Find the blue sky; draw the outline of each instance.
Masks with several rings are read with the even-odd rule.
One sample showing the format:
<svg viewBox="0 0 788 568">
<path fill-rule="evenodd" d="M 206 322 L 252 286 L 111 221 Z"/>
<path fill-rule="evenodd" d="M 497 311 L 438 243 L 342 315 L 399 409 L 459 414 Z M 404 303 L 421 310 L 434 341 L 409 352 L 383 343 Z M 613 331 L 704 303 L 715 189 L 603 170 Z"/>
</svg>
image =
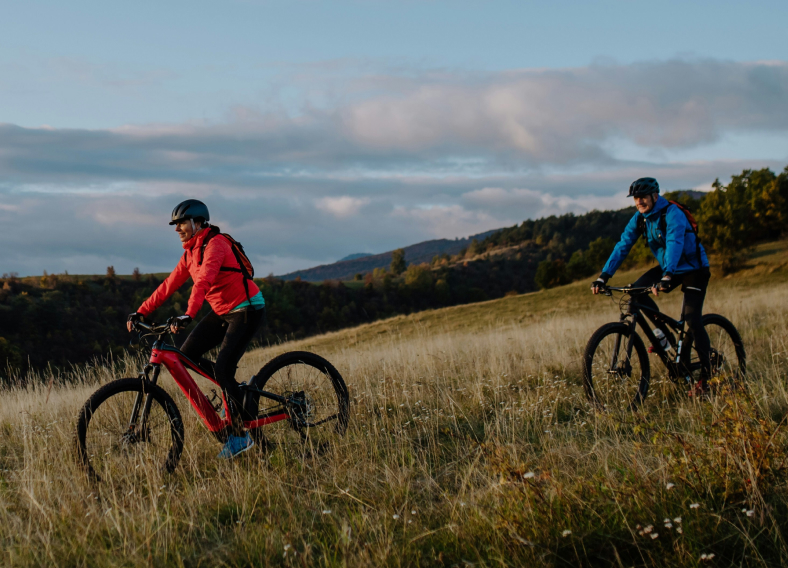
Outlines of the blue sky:
<svg viewBox="0 0 788 568">
<path fill-rule="evenodd" d="M 377 252 L 429 238 L 462 236 L 548 214 L 621 206 L 630 180 L 652 174 L 667 188 L 704 187 L 748 167 L 783 168 L 788 162 L 788 46 L 784 32 L 788 6 L 785 2 L 584 2 L 304 1 L 142 2 L 127 4 L 78 1 L 7 3 L 0 25 L 0 221 L 5 225 L 0 272 L 101 272 L 111 263 L 121 272 L 169 270 L 181 250 L 166 224 L 168 211 L 183 197 L 204 198 L 222 228 L 232 232 L 253 254 L 259 273 L 279 273 L 335 260 L 352 252 Z"/>
</svg>

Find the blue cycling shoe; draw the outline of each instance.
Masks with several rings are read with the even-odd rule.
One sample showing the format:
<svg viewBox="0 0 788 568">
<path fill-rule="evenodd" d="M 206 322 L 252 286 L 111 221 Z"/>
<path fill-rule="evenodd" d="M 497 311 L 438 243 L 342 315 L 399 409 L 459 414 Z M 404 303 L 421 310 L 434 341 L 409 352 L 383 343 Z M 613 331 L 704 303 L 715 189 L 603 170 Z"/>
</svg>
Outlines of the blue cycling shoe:
<svg viewBox="0 0 788 568">
<path fill-rule="evenodd" d="M 254 446 L 255 444 L 248 431 L 244 436 L 238 436 L 230 435 L 222 450 L 217 457 L 223 459 L 231 459 L 248 450 Z"/>
</svg>

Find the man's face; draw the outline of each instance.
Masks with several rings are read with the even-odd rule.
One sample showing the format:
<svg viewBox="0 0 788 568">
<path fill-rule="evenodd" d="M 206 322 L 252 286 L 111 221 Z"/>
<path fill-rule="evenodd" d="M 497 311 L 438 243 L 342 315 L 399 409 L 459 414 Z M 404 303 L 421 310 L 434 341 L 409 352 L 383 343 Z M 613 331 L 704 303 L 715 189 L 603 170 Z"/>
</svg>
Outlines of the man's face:
<svg viewBox="0 0 788 568">
<path fill-rule="evenodd" d="M 179 236 L 180 240 L 184 243 L 191 239 L 195 232 L 200 229 L 201 223 L 195 223 L 193 231 L 191 220 L 185 220 L 175 224 L 175 229 Z"/>
<path fill-rule="evenodd" d="M 638 211 L 642 214 L 646 214 L 653 208 L 656 201 L 657 194 L 651 194 L 646 196 L 638 197 L 634 197 L 635 204 Z"/>
</svg>

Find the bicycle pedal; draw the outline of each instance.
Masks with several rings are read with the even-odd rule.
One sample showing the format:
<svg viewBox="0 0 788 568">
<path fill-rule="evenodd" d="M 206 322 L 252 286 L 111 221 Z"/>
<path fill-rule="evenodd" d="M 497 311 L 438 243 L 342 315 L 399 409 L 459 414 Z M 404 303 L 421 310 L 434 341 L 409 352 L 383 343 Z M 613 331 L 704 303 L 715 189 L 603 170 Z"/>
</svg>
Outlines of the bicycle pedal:
<svg viewBox="0 0 788 568">
<path fill-rule="evenodd" d="M 655 353 L 657 352 L 653 345 L 649 345 L 648 349 L 647 347 L 647 352 L 651 354 Z"/>
</svg>

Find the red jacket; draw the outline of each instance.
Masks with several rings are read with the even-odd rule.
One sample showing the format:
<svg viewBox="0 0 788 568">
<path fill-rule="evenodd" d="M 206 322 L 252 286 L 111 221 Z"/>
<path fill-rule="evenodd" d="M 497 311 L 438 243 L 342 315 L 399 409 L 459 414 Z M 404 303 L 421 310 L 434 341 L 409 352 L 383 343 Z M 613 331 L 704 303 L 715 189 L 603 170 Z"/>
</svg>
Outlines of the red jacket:
<svg viewBox="0 0 788 568">
<path fill-rule="evenodd" d="M 243 289 L 246 282 L 249 298 L 255 296 L 260 290 L 251 280 L 247 280 L 238 272 L 220 271 L 220 267 L 240 268 L 228 240 L 218 235 L 211 239 L 205 249 L 202 265 L 198 266 L 201 254 L 201 247 L 210 230 L 203 229 L 182 246 L 186 251 L 173 271 L 148 299 L 140 307 L 137 311 L 142 314 L 148 316 L 179 289 L 191 275 L 194 283 L 188 303 L 186 314 L 194 318 L 205 300 L 217 315 L 224 315 L 247 299 L 247 292 Z"/>
</svg>

